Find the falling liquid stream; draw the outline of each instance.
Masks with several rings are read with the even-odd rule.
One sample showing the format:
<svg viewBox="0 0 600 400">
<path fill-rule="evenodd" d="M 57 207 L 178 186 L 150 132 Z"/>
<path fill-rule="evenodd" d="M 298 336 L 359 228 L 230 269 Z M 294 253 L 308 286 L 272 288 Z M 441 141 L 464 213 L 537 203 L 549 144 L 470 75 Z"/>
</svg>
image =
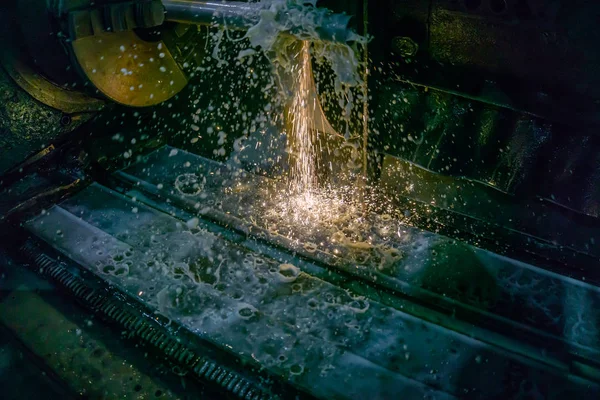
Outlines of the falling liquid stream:
<svg viewBox="0 0 600 400">
<path fill-rule="evenodd" d="M 317 135 L 322 134 L 330 134 L 340 136 L 331 126 L 323 113 L 318 97 L 314 80 L 310 48 L 310 41 L 299 42 L 298 51 L 293 56 L 294 62 L 291 67 L 292 97 L 291 104 L 287 109 L 289 162 L 290 168 L 290 189 L 292 193 L 304 199 L 303 203 L 310 204 L 314 211 L 316 192 L 319 188 L 319 177 L 323 173 L 317 169 L 324 167 L 320 161 L 322 140 Z M 363 103 L 360 160 L 361 168 L 357 178 L 358 197 L 363 216 L 367 213 L 366 197 L 367 175 L 368 117 L 368 89 L 367 84 L 368 72 L 368 56 L 366 44 L 363 49 L 364 59 L 363 81 L 361 87 L 361 92 Z"/>
<path fill-rule="evenodd" d="M 316 141 L 317 130 L 315 126 L 314 110 L 317 106 L 317 99 L 312 89 L 314 88 L 310 51 L 310 45 L 309 41 L 303 41 L 296 57 L 296 62 L 293 66 L 292 74 L 294 87 L 292 103 L 287 112 L 291 130 L 288 134 L 290 151 L 290 162 L 291 188 L 293 192 L 309 195 L 316 187 L 317 183 L 316 164 L 317 166 Z"/>
</svg>

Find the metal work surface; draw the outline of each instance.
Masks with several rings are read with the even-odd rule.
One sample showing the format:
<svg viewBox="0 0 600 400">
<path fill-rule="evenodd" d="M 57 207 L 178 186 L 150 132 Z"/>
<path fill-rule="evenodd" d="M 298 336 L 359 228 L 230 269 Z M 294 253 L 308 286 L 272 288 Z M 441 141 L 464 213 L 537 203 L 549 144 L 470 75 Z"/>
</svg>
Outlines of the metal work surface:
<svg viewBox="0 0 600 400">
<path fill-rule="evenodd" d="M 43 393 L 45 398 L 57 399 L 98 398 L 145 399 L 149 398 L 166 399 L 188 398 L 184 393 L 199 395 L 200 391 L 182 378 L 171 374 L 171 370 L 148 354 L 148 349 L 137 345 L 133 346 L 132 340 L 110 329 L 95 316 L 88 313 L 59 292 L 51 283 L 38 278 L 32 273 L 13 264 L 1 254 L 2 266 L 0 270 L 0 365 L 3 385 L 3 399 L 18 399 L 35 397 Z"/>
<path fill-rule="evenodd" d="M 580 280 L 599 282 L 595 266 L 599 265 L 599 252 L 595 243 L 599 241 L 600 227 L 595 218 L 565 209 L 550 201 L 539 198 L 525 206 L 513 197 L 479 182 L 464 178 L 454 178 L 433 173 L 416 165 L 392 156 L 386 155 L 382 166 L 381 185 L 390 196 L 411 201 L 415 204 L 422 204 L 424 208 L 444 210 L 451 214 L 446 218 L 438 218 L 442 224 L 451 225 L 456 228 L 463 224 L 462 229 L 471 233 L 480 247 L 486 241 L 497 243 L 495 248 L 505 250 L 502 254 L 519 253 L 538 257 L 538 262 L 551 260 L 560 265 L 572 276 Z"/>
<path fill-rule="evenodd" d="M 539 394 L 547 398 L 592 397 L 598 393 L 596 361 L 599 349 L 597 312 L 600 293 L 596 287 L 405 225 L 392 213 L 383 212 L 365 217 L 361 230 L 370 234 L 370 245 L 356 237 L 343 238 L 323 228 L 331 220 L 287 225 L 280 212 L 294 216 L 294 210 L 282 209 L 277 197 L 260 197 L 271 191 L 283 194 L 286 186 L 167 146 L 115 177 L 132 188 L 125 195 L 96 184 L 28 222 L 27 229 L 101 278 L 202 338 L 254 365 L 260 366 L 318 398 L 420 398 L 426 395 L 435 398 L 530 398 Z M 335 223 L 349 233 L 358 219 L 351 216 Z"/>
</svg>

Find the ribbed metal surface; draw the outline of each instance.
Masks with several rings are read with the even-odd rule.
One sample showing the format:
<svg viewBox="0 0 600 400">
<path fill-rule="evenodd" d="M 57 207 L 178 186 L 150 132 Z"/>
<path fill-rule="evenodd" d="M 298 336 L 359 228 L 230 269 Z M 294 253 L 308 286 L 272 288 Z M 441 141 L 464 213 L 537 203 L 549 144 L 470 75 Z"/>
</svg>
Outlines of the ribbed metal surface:
<svg viewBox="0 0 600 400">
<path fill-rule="evenodd" d="M 20 249 L 23 255 L 31 262 L 30 267 L 38 274 L 50 280 L 99 315 L 110 322 L 115 323 L 128 332 L 130 336 L 134 336 L 153 346 L 172 362 L 188 372 L 202 383 L 236 398 L 250 400 L 266 400 L 278 398 L 245 377 L 209 358 L 201 355 L 186 346 L 170 335 L 164 332 L 162 327 L 154 321 L 150 321 L 123 300 L 103 289 L 94 289 L 88 286 L 84 280 L 68 271 L 65 266 L 43 252 L 33 241 L 29 240 Z"/>
</svg>

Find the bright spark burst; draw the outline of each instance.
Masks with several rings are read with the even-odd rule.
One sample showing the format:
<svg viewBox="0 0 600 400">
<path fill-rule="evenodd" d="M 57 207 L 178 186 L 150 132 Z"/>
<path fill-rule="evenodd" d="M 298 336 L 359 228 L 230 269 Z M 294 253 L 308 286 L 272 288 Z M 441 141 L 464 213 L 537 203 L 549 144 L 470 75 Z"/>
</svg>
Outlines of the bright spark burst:
<svg viewBox="0 0 600 400">
<path fill-rule="evenodd" d="M 315 128 L 314 113 L 316 99 L 313 95 L 313 76 L 311 63 L 310 46 L 309 41 L 303 41 L 300 51 L 296 58 L 298 61 L 292 69 L 294 92 L 292 103 L 288 110 L 288 119 L 291 123 L 291 130 L 288 134 L 290 151 L 290 166 L 291 188 L 294 193 L 298 193 L 308 202 L 314 201 L 309 199 L 317 184 L 316 163 L 317 156 L 315 146 L 317 132 Z"/>
</svg>

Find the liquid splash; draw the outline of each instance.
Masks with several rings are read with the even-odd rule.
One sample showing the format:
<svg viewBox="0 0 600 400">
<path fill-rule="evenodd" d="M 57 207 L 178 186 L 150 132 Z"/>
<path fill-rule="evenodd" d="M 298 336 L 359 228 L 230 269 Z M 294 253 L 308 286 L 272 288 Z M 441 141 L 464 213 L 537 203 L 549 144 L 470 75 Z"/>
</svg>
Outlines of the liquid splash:
<svg viewBox="0 0 600 400">
<path fill-rule="evenodd" d="M 348 191 L 365 190 L 364 177 L 366 159 L 363 153 L 368 132 L 363 104 L 367 97 L 363 62 L 358 59 L 368 40 L 347 28 L 349 17 L 341 15 L 337 27 L 344 27 L 344 33 L 334 40 L 323 40 L 322 20 L 332 15 L 330 11 L 317 7 L 317 0 L 263 0 L 255 3 L 260 9 L 260 19 L 252 23 L 242 37 L 237 37 L 225 27 L 213 35 L 212 58 L 217 61 L 217 69 L 227 71 L 232 68 L 231 61 L 240 66 L 247 65 L 250 72 L 247 76 L 251 82 L 261 80 L 269 83 L 263 92 L 270 94 L 268 107 L 248 124 L 243 114 L 244 126 L 251 126 L 234 144 L 234 149 L 240 149 L 231 158 L 241 160 L 252 160 L 253 165 L 266 165 L 265 159 L 286 160 L 287 164 L 280 171 L 287 169 L 289 194 L 280 196 L 282 217 L 287 217 L 299 224 L 323 221 L 327 213 L 335 212 L 330 206 L 346 204 Z M 277 143 L 272 134 L 260 136 L 251 128 L 258 125 L 260 132 L 268 132 L 268 126 L 278 127 L 287 141 L 286 154 L 274 154 L 275 149 L 264 143 Z M 257 60 L 267 59 L 272 70 L 261 78 L 255 78 L 259 72 Z M 237 54 L 235 61 L 229 59 L 223 42 L 228 40 L 235 45 Z M 313 64 L 319 65 L 319 91 L 315 83 Z M 238 110 L 241 105 L 234 102 L 232 106 L 223 105 L 216 109 Z M 207 129 L 207 136 L 213 135 L 213 127 Z M 202 117 L 194 116 L 197 127 Z M 366 196 L 354 193 L 354 200 Z M 325 116 L 325 111 L 332 120 L 334 127 Z M 215 127 L 215 132 L 223 127 Z"/>
</svg>

